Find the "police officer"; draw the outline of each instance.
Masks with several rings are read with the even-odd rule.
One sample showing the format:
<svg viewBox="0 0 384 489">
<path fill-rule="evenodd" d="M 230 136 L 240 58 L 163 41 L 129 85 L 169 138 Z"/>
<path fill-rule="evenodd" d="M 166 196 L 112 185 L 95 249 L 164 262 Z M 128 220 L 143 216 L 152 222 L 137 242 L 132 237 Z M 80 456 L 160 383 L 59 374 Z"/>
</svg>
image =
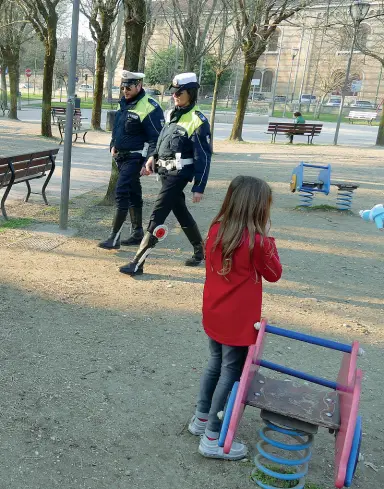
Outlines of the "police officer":
<svg viewBox="0 0 384 489">
<path fill-rule="evenodd" d="M 161 179 L 162 186 L 154 207 L 147 230 L 133 261 L 127 265 L 120 268 L 120 272 L 132 275 L 142 274 L 144 261 L 150 249 L 154 247 L 158 240 L 153 233 L 157 226 L 162 225 L 172 210 L 193 248 L 193 255 L 184 264 L 188 266 L 197 266 L 204 258 L 203 240 L 196 223 L 186 206 L 184 189 L 188 183 L 194 180 L 192 188 L 193 202 L 201 202 L 209 173 L 211 159 L 210 128 L 208 121 L 204 115 L 195 108 L 199 86 L 195 73 L 184 73 L 176 76 L 170 88 L 173 93 L 175 108 L 167 114 L 166 122 L 160 134 L 153 157 L 148 159 L 144 173 L 151 174 L 157 169 Z"/>
<path fill-rule="evenodd" d="M 142 192 L 140 178 L 144 164 L 154 153 L 158 137 L 164 124 L 164 116 L 160 105 L 154 100 L 147 96 L 142 86 L 144 74 L 131 72 L 123 70 L 122 75 L 121 88 L 123 92 L 123 96 L 120 102 L 120 109 L 116 113 L 110 146 L 112 155 L 116 162 L 119 172 L 116 188 L 116 199 L 117 209 L 115 215 L 111 234 L 106 241 L 100 242 L 98 246 L 105 249 L 119 249 L 121 245 L 135 245 L 140 243 L 144 235 L 142 224 Z M 131 235 L 126 241 L 120 241 L 121 231 L 127 217 L 129 211 L 132 227 Z"/>
</svg>

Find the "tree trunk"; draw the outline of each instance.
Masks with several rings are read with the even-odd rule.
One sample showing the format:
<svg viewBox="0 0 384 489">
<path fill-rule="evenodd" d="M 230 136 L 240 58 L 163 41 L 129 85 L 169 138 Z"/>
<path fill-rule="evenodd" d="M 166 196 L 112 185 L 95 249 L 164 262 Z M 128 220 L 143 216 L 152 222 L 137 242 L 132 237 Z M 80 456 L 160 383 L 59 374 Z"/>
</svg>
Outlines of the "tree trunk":
<svg viewBox="0 0 384 489">
<path fill-rule="evenodd" d="M 105 52 L 106 45 L 104 39 L 99 39 L 97 44 L 96 53 L 96 64 L 95 85 L 93 102 L 91 123 L 93 130 L 101 130 L 101 115 L 105 70 L 106 67 Z"/>
<path fill-rule="evenodd" d="M 138 65 L 138 72 L 144 72 L 145 68 L 145 60 L 146 50 L 148 42 L 148 40 L 143 38 L 141 43 L 140 50 Z"/>
<path fill-rule="evenodd" d="M 193 48 L 191 49 L 183 49 L 183 67 L 185 72 L 193 72 L 194 70 L 194 52 Z"/>
<path fill-rule="evenodd" d="M 107 95 L 109 99 L 112 99 L 112 88 L 113 84 L 114 72 L 112 65 L 112 63 L 111 61 L 110 65 L 107 70 Z"/>
<path fill-rule="evenodd" d="M 217 103 L 219 86 L 221 77 L 223 73 L 221 72 L 216 72 L 215 82 L 212 101 L 210 118 L 211 136 L 211 146 L 213 150 L 214 125 L 215 123 L 215 118 Z"/>
<path fill-rule="evenodd" d="M 51 109 L 52 95 L 54 72 L 54 66 L 57 47 L 56 29 L 57 25 L 57 14 L 55 19 L 51 18 L 51 23 L 48 28 L 48 37 L 45 42 L 45 56 L 44 61 L 43 84 L 42 107 L 41 135 L 47 137 L 52 137 L 51 122 Z"/>
<path fill-rule="evenodd" d="M 384 106 L 383 104 L 382 111 L 379 126 L 377 135 L 376 144 L 376 145 L 380 146 L 384 146 Z"/>
<path fill-rule="evenodd" d="M 251 63 L 245 58 L 244 73 L 239 96 L 235 118 L 231 134 L 229 139 L 232 140 L 242 141 L 242 132 L 244 120 L 248 99 L 252 79 L 255 71 L 256 65 L 256 60 Z"/>
<path fill-rule="evenodd" d="M 3 91 L 2 94 L 2 98 L 4 103 L 7 104 L 7 86 L 5 70 L 5 63 L 3 62 L 1 74 L 1 87 Z"/>
<path fill-rule="evenodd" d="M 110 179 L 106 195 L 100 203 L 100 205 L 110 206 L 114 205 L 115 199 L 115 189 L 118 177 L 118 169 L 115 161 L 112 157 L 112 163 Z"/>
<path fill-rule="evenodd" d="M 18 74 L 18 70 L 19 68 L 18 63 L 13 56 L 8 56 L 6 60 L 8 67 L 9 80 L 10 90 L 10 105 L 9 118 L 16 120 L 18 119 L 17 114 L 17 97 L 19 89 L 18 84 L 19 77 Z"/>
<path fill-rule="evenodd" d="M 320 103 L 318 105 L 316 110 L 316 114 L 315 118 L 317 121 L 320 117 L 323 105 L 324 105 L 325 97 L 326 99 L 327 94 L 325 94 L 321 99 Z"/>
<path fill-rule="evenodd" d="M 126 48 L 124 60 L 124 69 L 131 71 L 138 71 L 141 46 L 146 20 L 146 5 L 144 0 L 124 0 L 124 7 L 125 17 L 124 21 L 125 27 L 125 44 Z"/>
</svg>

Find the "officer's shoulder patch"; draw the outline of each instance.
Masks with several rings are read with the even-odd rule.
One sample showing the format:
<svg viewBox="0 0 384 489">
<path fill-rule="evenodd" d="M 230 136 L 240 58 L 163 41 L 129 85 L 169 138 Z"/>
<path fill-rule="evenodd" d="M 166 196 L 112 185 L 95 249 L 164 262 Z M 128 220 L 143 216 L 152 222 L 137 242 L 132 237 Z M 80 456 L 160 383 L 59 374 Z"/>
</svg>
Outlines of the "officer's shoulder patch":
<svg viewBox="0 0 384 489">
<path fill-rule="evenodd" d="M 148 98 L 148 102 L 155 107 L 159 107 L 159 105 L 154 99 L 150 98 Z"/>
<path fill-rule="evenodd" d="M 198 110 L 195 110 L 195 114 L 204 122 L 208 120 L 207 119 L 204 115 L 203 113 Z"/>
</svg>

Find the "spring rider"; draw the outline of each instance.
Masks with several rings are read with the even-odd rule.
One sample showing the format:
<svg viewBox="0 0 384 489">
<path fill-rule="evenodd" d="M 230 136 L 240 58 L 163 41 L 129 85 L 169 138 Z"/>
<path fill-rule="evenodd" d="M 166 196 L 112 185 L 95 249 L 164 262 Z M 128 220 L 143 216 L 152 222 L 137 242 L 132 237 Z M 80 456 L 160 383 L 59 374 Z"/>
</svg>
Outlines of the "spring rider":
<svg viewBox="0 0 384 489">
<path fill-rule="evenodd" d="M 383 230 L 384 226 L 384 208 L 383 204 L 379 204 L 374 206 L 371 210 L 361 210 L 359 213 L 362 218 L 366 221 L 370 221 L 375 222 L 376 225 L 378 229 Z"/>
<path fill-rule="evenodd" d="M 356 368 L 357 356 L 364 353 L 356 341 L 349 345 L 288 330 L 269 325 L 264 321 L 255 325 L 258 335 L 256 343 L 250 347 L 240 381 L 235 383 L 226 406 L 219 441 L 219 445 L 224 447 L 224 452 L 229 453 L 246 405 L 261 409 L 260 415 L 266 426 L 259 431 L 260 440 L 257 444 L 256 467 L 252 474 L 253 481 L 262 489 L 274 489 L 279 486 L 279 481 L 298 481 L 293 489 L 303 489 L 312 452 L 313 439 L 320 425 L 336 435 L 335 450 L 335 488 L 351 487 L 359 457 L 362 434 L 362 421 L 358 413 L 362 379 L 362 371 Z M 343 357 L 337 379 L 333 381 L 290 368 L 262 359 L 263 347 L 267 334 L 273 334 L 343 352 Z M 269 378 L 259 371 L 261 367 L 307 381 L 305 385 L 294 385 L 290 379 L 281 380 L 273 378 Z M 260 480 L 260 472 L 273 478 L 275 482 L 267 484 Z M 310 383 L 326 387 L 327 390 L 311 386 Z"/>
<path fill-rule="evenodd" d="M 351 182 L 331 181 L 331 165 L 318 165 L 301 162 L 292 172 L 290 184 L 290 188 L 291 192 L 298 192 L 300 196 L 299 207 L 309 207 L 312 205 L 315 193 L 322 193 L 326 195 L 330 194 L 331 186 L 336 186 L 338 190 L 336 201 L 336 208 L 341 211 L 351 210 L 353 193 L 360 185 Z"/>
</svg>

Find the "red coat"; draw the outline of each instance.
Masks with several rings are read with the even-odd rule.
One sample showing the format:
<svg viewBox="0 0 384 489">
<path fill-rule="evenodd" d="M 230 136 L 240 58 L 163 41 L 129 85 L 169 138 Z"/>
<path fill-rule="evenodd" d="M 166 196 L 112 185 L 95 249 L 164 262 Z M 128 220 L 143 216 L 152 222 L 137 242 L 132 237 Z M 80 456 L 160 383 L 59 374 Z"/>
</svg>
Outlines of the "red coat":
<svg viewBox="0 0 384 489">
<path fill-rule="evenodd" d="M 222 269 L 221 248 L 219 244 L 214 252 L 212 250 L 220 224 L 214 224 L 209 230 L 206 248 L 206 279 L 203 296 L 203 324 L 205 331 L 209 337 L 222 344 L 233 346 L 249 346 L 256 341 L 257 333 L 253 325 L 261 319 L 262 297 L 262 277 L 271 283 L 279 280 L 282 274 L 282 269 L 274 238 L 264 236 L 263 247 L 260 242 L 260 235 L 256 235 L 252 257 L 250 259 L 248 233 L 245 232 L 243 241 L 233 254 L 231 271 L 225 277 L 217 273 Z"/>
</svg>

